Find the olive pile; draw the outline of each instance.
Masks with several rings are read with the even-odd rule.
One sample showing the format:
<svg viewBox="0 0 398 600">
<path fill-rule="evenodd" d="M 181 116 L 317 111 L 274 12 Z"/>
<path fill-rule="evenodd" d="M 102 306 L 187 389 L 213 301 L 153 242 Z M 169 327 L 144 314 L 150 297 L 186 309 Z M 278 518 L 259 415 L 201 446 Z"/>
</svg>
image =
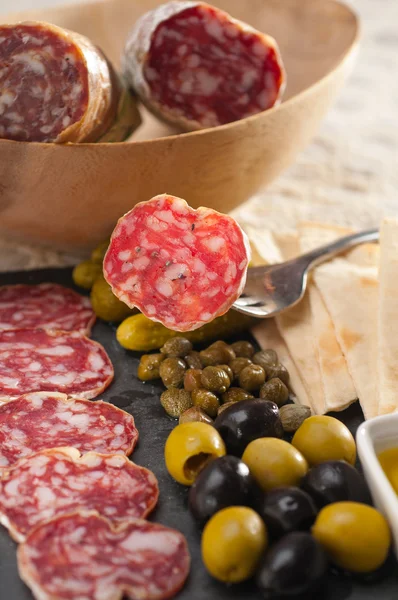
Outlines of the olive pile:
<svg viewBox="0 0 398 600">
<path fill-rule="evenodd" d="M 290 443 L 282 439 L 283 431 L 278 407 L 273 401 L 258 399 L 240 400 L 222 411 L 213 423 L 187 422 L 180 424 L 170 433 L 165 446 L 165 462 L 170 475 L 179 483 L 189 486 L 188 503 L 190 512 L 203 530 L 201 545 L 203 561 L 209 573 L 218 580 L 228 583 L 237 583 L 253 577 L 264 598 L 274 600 L 281 598 L 308 597 L 319 589 L 330 562 L 343 570 L 359 573 L 376 571 L 386 561 L 391 541 L 390 530 L 385 518 L 371 506 L 371 499 L 364 477 L 355 469 L 356 451 L 355 441 L 346 426 L 337 419 L 327 416 L 311 416 L 303 421 Z"/>
</svg>

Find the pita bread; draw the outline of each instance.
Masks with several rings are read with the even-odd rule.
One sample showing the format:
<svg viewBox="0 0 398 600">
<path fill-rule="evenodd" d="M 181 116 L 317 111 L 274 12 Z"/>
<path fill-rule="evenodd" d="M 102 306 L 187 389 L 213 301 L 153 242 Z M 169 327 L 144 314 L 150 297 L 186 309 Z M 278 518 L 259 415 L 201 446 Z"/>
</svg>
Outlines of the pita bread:
<svg viewBox="0 0 398 600">
<path fill-rule="evenodd" d="M 398 311 L 397 298 L 398 266 L 398 220 L 386 219 L 382 224 L 381 229 L 380 248 L 381 252 L 380 259 L 380 270 L 379 275 L 380 281 L 378 315 L 378 336 L 379 346 L 378 351 L 379 399 L 378 415 L 387 414 L 398 410 Z"/>
</svg>

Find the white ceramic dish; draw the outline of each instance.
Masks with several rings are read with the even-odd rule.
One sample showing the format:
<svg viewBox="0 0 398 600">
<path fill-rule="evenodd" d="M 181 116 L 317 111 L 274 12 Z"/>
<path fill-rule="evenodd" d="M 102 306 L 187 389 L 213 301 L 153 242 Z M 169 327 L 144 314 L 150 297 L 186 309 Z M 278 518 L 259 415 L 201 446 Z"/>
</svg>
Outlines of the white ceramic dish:
<svg viewBox="0 0 398 600">
<path fill-rule="evenodd" d="M 387 415 L 374 418 L 361 424 L 358 429 L 356 437 L 358 453 L 375 505 L 385 516 L 389 521 L 394 540 L 395 553 L 398 557 L 398 496 L 393 489 L 384 473 L 377 456 L 382 451 L 392 447 L 398 447 L 398 413 Z"/>
</svg>

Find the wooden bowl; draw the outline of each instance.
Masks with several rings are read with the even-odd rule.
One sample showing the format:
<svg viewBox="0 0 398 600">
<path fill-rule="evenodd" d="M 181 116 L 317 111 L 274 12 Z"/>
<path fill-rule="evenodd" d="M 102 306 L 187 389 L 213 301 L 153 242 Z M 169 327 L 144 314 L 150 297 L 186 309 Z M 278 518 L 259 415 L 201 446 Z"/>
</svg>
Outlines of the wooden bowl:
<svg viewBox="0 0 398 600">
<path fill-rule="evenodd" d="M 287 72 L 288 84 L 283 103 L 277 107 L 237 122 L 207 130 L 177 135 L 148 115 L 132 141 L 110 144 L 57 145 L 0 140 L 0 233 L 32 242 L 51 245 L 55 248 L 80 249 L 91 247 L 108 235 L 118 218 L 137 203 L 164 192 L 184 197 L 192 206 L 206 205 L 227 213 L 270 182 L 293 161 L 298 152 L 308 143 L 343 83 L 350 69 L 358 37 L 358 19 L 349 8 L 333 0 L 215 0 L 215 5 L 275 37 L 280 46 Z M 142 13 L 160 4 L 162 0 L 105 0 L 12 15 L 2 19 L 6 22 L 30 19 L 46 20 L 84 34 L 101 46 L 117 66 L 126 36 L 132 25 Z"/>
</svg>

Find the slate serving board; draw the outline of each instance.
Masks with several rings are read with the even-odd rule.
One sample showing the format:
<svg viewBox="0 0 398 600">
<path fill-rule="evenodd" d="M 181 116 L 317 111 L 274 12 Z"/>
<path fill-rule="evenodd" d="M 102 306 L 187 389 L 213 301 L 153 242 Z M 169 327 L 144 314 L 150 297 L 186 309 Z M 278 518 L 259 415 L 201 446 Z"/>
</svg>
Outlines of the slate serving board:
<svg viewBox="0 0 398 600">
<path fill-rule="evenodd" d="M 100 397 L 133 414 L 140 434 L 139 444 L 133 456 L 135 462 L 152 470 L 158 478 L 160 489 L 160 503 L 150 519 L 180 530 L 187 537 L 192 559 L 191 573 L 185 588 L 178 596 L 178 600 L 260 600 L 261 596 L 251 583 L 228 587 L 213 580 L 204 569 L 200 557 L 200 531 L 187 509 L 187 489 L 174 482 L 166 472 L 163 456 L 164 442 L 176 423 L 166 416 L 159 402 L 159 396 L 163 389 L 160 384 L 142 383 L 135 377 L 140 354 L 126 351 L 120 347 L 115 338 L 115 328 L 99 321 L 94 327 L 92 337 L 105 347 L 113 363 L 115 371 L 115 383 Z M 321 600 L 396 600 L 398 593 L 398 570 L 394 560 L 390 560 L 382 578 L 369 581 L 358 581 L 349 576 L 333 573 L 328 576 L 323 592 L 316 597 Z M 32 600 L 32 596 L 18 576 L 15 554 L 16 545 L 9 537 L 5 529 L 0 528 L 0 600 Z M 73 288 L 70 269 L 47 269 L 41 270 L 0 274 L 0 284 L 56 282 Z M 362 414 L 357 405 L 338 415 L 354 433 L 362 419 Z"/>
</svg>

